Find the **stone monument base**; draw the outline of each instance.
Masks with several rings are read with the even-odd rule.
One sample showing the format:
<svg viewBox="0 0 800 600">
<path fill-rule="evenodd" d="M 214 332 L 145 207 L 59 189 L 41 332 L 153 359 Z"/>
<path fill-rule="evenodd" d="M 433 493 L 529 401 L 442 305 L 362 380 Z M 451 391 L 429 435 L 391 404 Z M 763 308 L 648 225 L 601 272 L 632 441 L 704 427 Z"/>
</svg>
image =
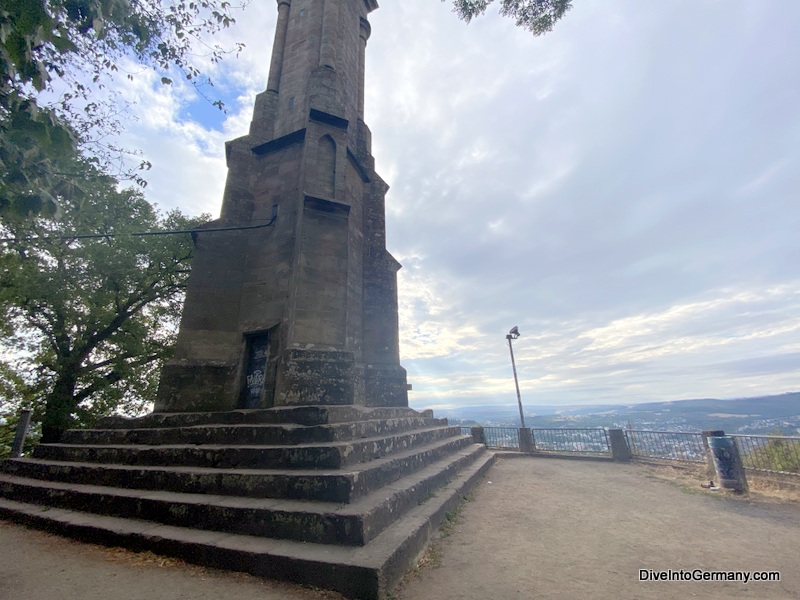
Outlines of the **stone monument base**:
<svg viewBox="0 0 800 600">
<path fill-rule="evenodd" d="M 138 419 L 106 418 L 94 430 L 69 430 L 59 444 L 39 444 L 32 457 L 3 461 L 0 476 L 0 515 L 82 540 L 178 557 L 189 562 L 332 589 L 352 598 L 384 599 L 424 550 L 429 536 L 493 462 L 493 455 L 441 419 L 406 408 L 325 405 L 217 412 L 155 413 Z"/>
<path fill-rule="evenodd" d="M 196 411 L 219 411 L 249 408 L 269 408 L 283 406 L 334 405 L 351 405 L 381 407 L 408 407 L 406 370 L 398 364 L 365 364 L 356 362 L 352 351 L 322 351 L 303 349 L 289 349 L 282 353 L 279 360 L 266 365 L 264 379 L 267 384 L 253 406 L 246 406 L 244 377 L 238 364 L 192 363 L 188 361 L 172 361 L 164 366 L 157 396 L 156 411 L 160 413 Z"/>
</svg>

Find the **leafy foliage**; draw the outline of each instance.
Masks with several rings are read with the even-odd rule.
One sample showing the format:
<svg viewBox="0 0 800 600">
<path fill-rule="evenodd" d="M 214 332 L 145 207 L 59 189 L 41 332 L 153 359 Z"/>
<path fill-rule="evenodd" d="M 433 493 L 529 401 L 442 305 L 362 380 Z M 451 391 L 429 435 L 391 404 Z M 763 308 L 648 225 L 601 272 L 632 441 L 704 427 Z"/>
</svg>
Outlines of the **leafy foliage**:
<svg viewBox="0 0 800 600">
<path fill-rule="evenodd" d="M 789 473 L 800 473 L 800 441 L 796 438 L 786 437 L 776 437 L 784 435 L 780 430 L 772 433 L 775 437 L 770 437 L 766 444 L 757 447 L 743 458 L 744 467 Z"/>
<path fill-rule="evenodd" d="M 500 0 L 500 13 L 515 19 L 516 25 L 528 30 L 537 36 L 550 32 L 557 21 L 561 19 L 571 7 L 571 0 Z M 454 10 L 459 17 L 468 22 L 484 13 L 488 7 L 494 0 L 453 0 Z"/>
<path fill-rule="evenodd" d="M 190 79 L 198 76 L 199 72 L 190 62 L 192 42 L 201 36 L 230 26 L 234 21 L 230 13 L 231 4 L 224 0 L 201 0 L 164 2 L 157 0 L 3 0 L 0 12 L 0 68 L 6 84 L 30 83 L 38 92 L 45 88 L 52 76 L 65 77 L 76 66 L 83 67 L 96 78 L 106 71 L 117 71 L 119 58 L 130 53 L 142 63 L 166 70 L 174 66 L 182 70 Z M 218 45 L 210 48 L 212 60 L 218 60 L 224 52 Z"/>
<path fill-rule="evenodd" d="M 193 229 L 208 218 L 190 219 L 175 210 L 161 217 L 137 190 L 116 190 L 116 182 L 85 163 L 71 166 L 84 172 L 84 192 L 79 203 L 64 197 L 58 198 L 62 211 L 59 220 L 40 214 L 33 219 L 6 215 L 2 224 L 0 251 L 0 338 L 4 351 L 0 390 L 4 405 L 25 405 L 34 409 L 34 420 L 41 420 L 44 440 L 57 439 L 62 431 L 76 424 L 87 424 L 121 406 L 134 413 L 154 397 L 160 364 L 170 353 L 194 248 L 191 235 L 133 236 L 135 232 Z M 100 237 L 86 238 L 82 235 L 98 233 Z"/>
<path fill-rule="evenodd" d="M 77 140 L 71 128 L 57 118 L 53 111 L 40 109 L 33 100 L 25 99 L 18 94 L 11 93 L 0 100 L 0 212 L 14 212 L 22 214 L 45 212 L 52 215 L 57 209 L 56 196 L 69 194 L 64 184 L 69 185 L 69 178 L 63 176 L 60 165 L 62 156 L 77 154 Z"/>
<path fill-rule="evenodd" d="M 0 0 L 0 212 L 54 214 L 58 208 L 56 199 L 65 193 L 63 186 L 80 187 L 63 169 L 58 160 L 67 153 L 77 154 L 82 145 L 96 144 L 91 153 L 97 163 L 103 162 L 105 149 L 111 155 L 118 154 L 120 149 L 99 144 L 105 133 L 119 127 L 110 108 L 92 97 L 94 84 L 101 86 L 104 76 L 118 72 L 121 60 L 129 58 L 161 71 L 177 70 L 191 82 L 197 83 L 201 71 L 192 64 L 195 47 L 202 45 L 212 63 L 219 61 L 225 52 L 221 47 L 204 44 L 204 37 L 232 24 L 231 4 L 224 0 Z M 172 80 L 165 75 L 161 81 L 168 85 Z M 53 86 L 54 80 L 59 82 L 60 94 Z M 44 102 L 45 97 L 57 99 Z"/>
</svg>

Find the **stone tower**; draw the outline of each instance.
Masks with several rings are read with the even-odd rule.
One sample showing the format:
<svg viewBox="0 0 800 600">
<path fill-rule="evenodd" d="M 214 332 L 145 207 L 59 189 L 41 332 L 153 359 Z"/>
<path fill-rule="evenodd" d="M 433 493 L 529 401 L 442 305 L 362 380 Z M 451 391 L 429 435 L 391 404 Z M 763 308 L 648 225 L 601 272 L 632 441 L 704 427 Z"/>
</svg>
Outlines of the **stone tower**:
<svg viewBox="0 0 800 600">
<path fill-rule="evenodd" d="M 59 443 L 37 445 L 32 457 L 0 461 L 0 516 L 80 539 L 178 557 L 189 562 L 336 590 L 351 599 L 385 600 L 424 550 L 428 539 L 492 464 L 495 456 L 445 420 L 408 408 L 405 371 L 399 365 L 396 284 L 397 263 L 385 250 L 384 196 L 388 186 L 374 173 L 369 131 L 363 122 L 364 51 L 369 32 L 367 14 L 376 7 L 375 0 L 278 0 L 279 15 L 268 86 L 258 97 L 249 134 L 227 145 L 229 171 L 221 217 L 196 235 L 196 256 L 189 284 L 175 357 L 163 370 L 155 412 L 136 418 L 113 416 L 100 420 L 95 429 L 68 430 Z"/>
<path fill-rule="evenodd" d="M 260 408 L 285 405 L 351 405 L 407 407 L 406 373 L 399 363 L 397 303 L 397 261 L 386 251 L 384 199 L 388 186 L 374 171 L 370 132 L 364 122 L 365 49 L 371 30 L 366 16 L 378 6 L 376 0 L 278 0 L 278 16 L 267 89 L 257 96 L 249 134 L 226 144 L 228 175 L 220 218 L 196 236 L 196 252 L 174 358 L 163 370 L 155 412 Z"/>
</svg>

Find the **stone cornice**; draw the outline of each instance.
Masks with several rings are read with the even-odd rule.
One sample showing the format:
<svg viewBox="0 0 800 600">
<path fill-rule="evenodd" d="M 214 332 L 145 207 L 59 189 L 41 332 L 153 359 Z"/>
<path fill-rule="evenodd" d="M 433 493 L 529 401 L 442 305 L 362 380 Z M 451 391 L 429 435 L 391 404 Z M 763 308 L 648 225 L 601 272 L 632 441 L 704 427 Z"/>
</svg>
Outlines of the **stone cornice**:
<svg viewBox="0 0 800 600">
<path fill-rule="evenodd" d="M 281 137 L 258 145 L 252 148 L 252 152 L 258 155 L 262 155 L 277 151 L 294 144 L 303 142 L 305 138 L 306 128 L 302 129 Z"/>
</svg>

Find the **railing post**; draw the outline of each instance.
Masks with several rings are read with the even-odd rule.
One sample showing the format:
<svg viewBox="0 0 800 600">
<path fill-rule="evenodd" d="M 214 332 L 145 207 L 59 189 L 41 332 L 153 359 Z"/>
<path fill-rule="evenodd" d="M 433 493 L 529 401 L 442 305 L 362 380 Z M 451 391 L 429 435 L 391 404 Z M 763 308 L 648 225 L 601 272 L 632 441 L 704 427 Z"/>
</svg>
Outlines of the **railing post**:
<svg viewBox="0 0 800 600">
<path fill-rule="evenodd" d="M 613 460 L 624 462 L 630 461 L 632 457 L 631 451 L 627 443 L 625 434 L 622 429 L 608 429 L 608 439 Z"/>
<path fill-rule="evenodd" d="M 519 429 L 519 441 L 520 451 L 524 453 L 530 453 L 534 451 L 534 446 L 530 428 L 524 427 Z"/>
<path fill-rule="evenodd" d="M 11 458 L 19 458 L 22 454 L 25 440 L 30 424 L 32 411 L 26 409 L 21 411 L 10 455 Z"/>
<path fill-rule="evenodd" d="M 739 451 L 732 436 L 708 436 L 709 447 L 713 457 L 717 475 L 721 487 L 733 490 L 740 493 L 748 491 L 748 486 L 743 465 Z"/>
<path fill-rule="evenodd" d="M 716 469 L 713 454 L 710 448 L 708 440 L 709 437 L 720 437 L 725 435 L 724 430 L 707 430 L 701 432 L 702 441 L 706 454 L 706 462 L 707 466 L 706 475 L 709 479 L 713 479 L 716 475 Z"/>
<path fill-rule="evenodd" d="M 486 441 L 484 429 L 481 425 L 471 426 L 471 435 L 474 443 L 482 444 L 486 445 Z"/>
</svg>

